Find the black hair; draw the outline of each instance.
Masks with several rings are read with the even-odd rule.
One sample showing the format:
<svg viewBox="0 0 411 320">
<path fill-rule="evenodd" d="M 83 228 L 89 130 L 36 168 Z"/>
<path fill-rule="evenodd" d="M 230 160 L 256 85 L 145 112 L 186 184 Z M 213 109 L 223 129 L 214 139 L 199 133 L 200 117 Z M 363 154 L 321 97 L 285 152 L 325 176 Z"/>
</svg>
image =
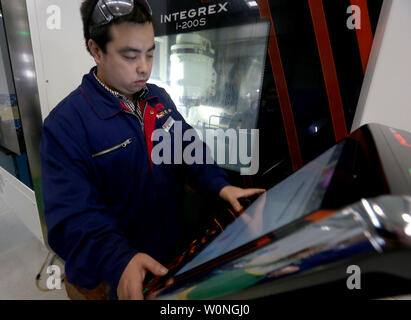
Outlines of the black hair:
<svg viewBox="0 0 411 320">
<path fill-rule="evenodd" d="M 100 26 L 93 26 L 91 21 L 91 17 L 98 0 L 84 0 L 81 5 L 80 11 L 82 19 L 83 25 L 83 30 L 85 42 L 87 50 L 91 53 L 88 44 L 89 39 L 93 39 L 105 54 L 106 52 L 106 44 L 112 40 L 110 30 L 112 25 L 119 24 L 125 22 L 130 22 L 139 24 L 143 24 L 148 22 L 152 23 L 153 21 L 151 16 L 144 7 L 139 4 L 135 2 L 134 5 L 133 11 L 129 14 L 113 19 L 110 23 Z"/>
</svg>

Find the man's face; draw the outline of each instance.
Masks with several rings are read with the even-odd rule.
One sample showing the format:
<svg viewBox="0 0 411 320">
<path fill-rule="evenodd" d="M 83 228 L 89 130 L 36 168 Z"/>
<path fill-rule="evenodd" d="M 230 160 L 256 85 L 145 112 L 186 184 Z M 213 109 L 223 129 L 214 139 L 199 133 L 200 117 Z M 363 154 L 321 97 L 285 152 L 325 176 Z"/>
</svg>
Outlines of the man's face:
<svg viewBox="0 0 411 320">
<path fill-rule="evenodd" d="M 127 96 L 131 96 L 143 88 L 150 76 L 152 68 L 154 49 L 154 32 L 152 23 L 139 24 L 126 22 L 117 25 L 113 25 L 110 30 L 112 40 L 106 44 L 106 54 L 102 53 L 100 49 L 98 55 L 93 54 L 98 66 L 98 76 L 109 86 L 121 93 Z"/>
</svg>

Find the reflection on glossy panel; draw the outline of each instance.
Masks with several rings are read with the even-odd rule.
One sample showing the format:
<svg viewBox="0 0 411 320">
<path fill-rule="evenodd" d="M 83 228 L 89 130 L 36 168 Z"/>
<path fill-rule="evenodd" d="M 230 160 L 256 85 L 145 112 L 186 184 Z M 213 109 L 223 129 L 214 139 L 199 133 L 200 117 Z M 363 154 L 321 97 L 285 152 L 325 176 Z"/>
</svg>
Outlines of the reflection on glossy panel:
<svg viewBox="0 0 411 320">
<path fill-rule="evenodd" d="M 275 292 L 275 284 L 277 280 L 286 281 L 287 277 L 299 275 L 308 275 L 323 271 L 325 267 L 333 265 L 345 266 L 348 259 L 358 259 L 358 261 L 403 247 L 411 259 L 411 236 L 408 232 L 411 220 L 408 216 L 411 208 L 411 197 L 382 196 L 374 199 L 363 200 L 336 212 L 321 219 L 316 213 L 293 223 L 270 235 L 272 241 L 259 249 L 223 264 L 209 271 L 202 272 L 188 281 L 180 281 L 161 292 L 157 299 L 212 299 L 226 297 L 235 298 L 236 293 L 246 289 L 253 289 L 246 294 L 248 298 L 255 298 Z M 395 269 L 395 266 L 384 266 L 375 265 L 375 270 L 381 269 Z M 400 275 L 406 278 L 410 278 L 411 270 Z M 258 290 L 259 286 L 264 286 L 264 290 Z M 340 278 L 345 276 L 341 273 Z"/>
</svg>

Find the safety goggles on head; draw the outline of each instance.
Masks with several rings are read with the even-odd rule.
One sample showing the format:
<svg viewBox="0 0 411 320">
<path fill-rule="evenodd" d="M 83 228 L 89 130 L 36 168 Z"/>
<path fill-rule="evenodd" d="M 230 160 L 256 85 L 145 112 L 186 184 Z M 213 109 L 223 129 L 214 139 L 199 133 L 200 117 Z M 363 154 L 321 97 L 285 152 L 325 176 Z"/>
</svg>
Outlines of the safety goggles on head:
<svg viewBox="0 0 411 320">
<path fill-rule="evenodd" d="M 150 6 L 146 0 L 99 0 L 96 5 L 93 11 L 91 18 L 91 22 L 93 26 L 99 26 L 107 24 L 115 18 L 123 16 L 131 13 L 134 7 L 134 1 L 139 4 L 152 16 L 152 10 Z"/>
</svg>

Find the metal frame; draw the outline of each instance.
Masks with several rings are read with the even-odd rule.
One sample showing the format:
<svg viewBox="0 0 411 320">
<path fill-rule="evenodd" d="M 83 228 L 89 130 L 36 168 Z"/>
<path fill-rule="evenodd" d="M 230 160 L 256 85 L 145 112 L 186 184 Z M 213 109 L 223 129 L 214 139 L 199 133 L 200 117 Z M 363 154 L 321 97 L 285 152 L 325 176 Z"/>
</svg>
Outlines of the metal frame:
<svg viewBox="0 0 411 320">
<path fill-rule="evenodd" d="M 8 44 L 13 76 L 23 130 L 23 133 L 32 181 L 40 217 L 40 221 L 42 228 L 44 243 L 47 244 L 46 233 L 41 193 L 41 175 L 39 145 L 41 136 L 42 124 L 42 118 L 34 59 L 23 59 L 23 57 L 33 57 L 33 50 L 30 33 L 26 2 L 25 0 L 0 0 L 0 8 L 3 16 Z"/>
</svg>

